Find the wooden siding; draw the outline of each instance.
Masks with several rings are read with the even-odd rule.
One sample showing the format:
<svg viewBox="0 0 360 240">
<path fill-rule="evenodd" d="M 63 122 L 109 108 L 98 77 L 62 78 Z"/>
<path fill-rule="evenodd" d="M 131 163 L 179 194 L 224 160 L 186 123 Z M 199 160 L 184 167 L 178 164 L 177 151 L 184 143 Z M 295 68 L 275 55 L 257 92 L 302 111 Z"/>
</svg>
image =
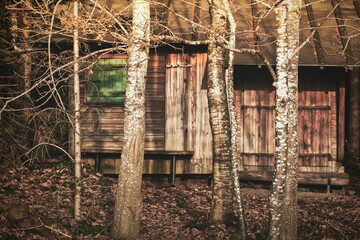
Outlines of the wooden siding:
<svg viewBox="0 0 360 240">
<path fill-rule="evenodd" d="M 151 54 L 146 93 L 146 131 L 145 146 L 146 150 L 168 150 L 195 151 L 192 158 L 177 161 L 177 173 L 194 174 L 210 174 L 212 170 L 212 143 L 207 96 L 206 53 L 164 53 L 160 51 Z M 299 76 L 299 171 L 304 172 L 343 172 L 343 168 L 339 166 L 340 151 L 343 147 L 343 129 L 344 116 L 343 112 L 344 98 L 343 74 L 340 69 L 327 69 L 301 68 Z M 271 78 L 266 68 L 258 68 L 254 66 L 236 66 L 234 75 L 235 99 L 238 118 L 238 145 L 239 171 L 244 172 L 265 172 L 273 170 L 274 161 L 275 139 L 274 123 L 275 115 L 275 93 Z M 84 152 L 89 151 L 109 152 L 121 149 L 123 134 L 123 104 L 113 105 L 91 105 L 84 103 L 82 109 L 82 116 L 83 132 L 82 147 Z M 144 173 L 168 173 L 170 162 L 165 159 L 148 159 L 144 164 Z M 109 155 L 103 159 L 101 169 L 107 173 L 113 173 L 119 162 L 117 155 Z M 83 101 L 85 92 L 82 92 Z"/>
<path fill-rule="evenodd" d="M 97 151 L 102 152 L 120 150 L 122 147 L 124 116 L 124 103 L 98 104 L 99 105 L 85 103 L 85 80 L 82 87 L 82 99 L 83 103 L 82 108 L 82 130 L 83 134 L 82 141 L 82 151 Z M 146 89 L 146 100 L 145 107 L 146 111 L 145 120 L 146 125 L 145 142 L 145 149 L 152 150 L 164 149 L 165 139 L 165 131 L 163 127 L 165 123 L 165 54 L 161 53 L 151 53 L 148 70 Z"/>
<path fill-rule="evenodd" d="M 321 172 L 328 170 L 330 160 L 334 160 L 331 155 L 331 146 L 336 146 L 336 139 L 331 139 L 331 120 L 334 113 L 336 117 L 336 105 L 331 106 L 331 98 L 336 94 L 334 84 L 336 87 L 336 82 L 332 82 L 323 79 L 319 76 L 311 77 L 313 76 L 305 76 L 299 83 L 299 121 L 298 125 L 299 135 L 299 154 L 300 152 L 299 165 L 303 171 L 312 172 L 316 171 Z M 315 80 L 316 77 L 319 78 Z"/>
<path fill-rule="evenodd" d="M 184 53 L 171 53 L 167 55 L 160 53 L 151 55 L 146 88 L 146 127 L 145 150 L 174 150 L 195 151 L 194 155 L 191 161 L 179 159 L 177 163 L 177 173 L 211 173 L 212 167 L 212 140 L 207 99 L 207 87 L 205 70 L 207 57 L 205 53 L 188 54 Z M 123 134 L 123 118 L 124 114 L 123 103 L 116 105 L 91 105 L 84 103 L 82 110 L 82 121 L 83 131 L 82 146 L 83 152 L 112 152 L 121 149 Z M 148 159 L 144 164 L 144 173 L 168 173 L 169 163 L 168 159 Z M 120 161 L 113 155 L 102 158 L 101 171 L 113 174 Z M 84 85 L 82 95 L 86 94 Z"/>
<path fill-rule="evenodd" d="M 166 105 L 166 114 L 165 137 L 166 141 L 165 146 L 165 150 L 187 150 L 194 151 L 194 155 L 190 162 L 185 162 L 179 161 L 177 168 L 178 173 L 211 173 L 212 165 L 212 139 L 209 121 L 209 115 L 207 97 L 207 86 L 205 70 L 207 57 L 205 53 L 188 54 L 184 53 L 172 53 L 167 56 Z"/>
<path fill-rule="evenodd" d="M 275 93 L 270 76 L 269 77 L 265 69 L 255 68 L 235 68 L 235 75 L 236 105 L 240 116 L 239 127 L 242 131 L 239 139 L 241 156 L 240 165 L 243 171 L 272 171 L 273 165 L 275 141 L 274 121 L 275 117 L 275 105 L 274 101 Z"/>
<path fill-rule="evenodd" d="M 335 172 L 344 170 L 339 168 L 338 157 L 338 148 L 344 148 L 338 144 L 339 133 L 342 133 L 344 127 L 338 123 L 345 120 L 343 114 L 338 107 L 338 103 L 343 101 L 343 89 L 338 87 L 339 83 L 343 82 L 344 74 L 341 74 L 339 69 L 335 70 L 316 70 L 313 68 L 300 69 L 299 82 L 299 120 L 298 124 L 299 138 L 299 170 L 302 172 Z M 241 170 L 248 171 L 272 171 L 274 163 L 275 132 L 274 128 L 275 106 L 274 101 L 275 93 L 272 81 L 266 69 L 253 67 L 237 67 L 235 73 L 236 102 L 239 116 L 241 116 L 240 135 L 240 144 L 241 158 L 240 162 Z"/>
</svg>

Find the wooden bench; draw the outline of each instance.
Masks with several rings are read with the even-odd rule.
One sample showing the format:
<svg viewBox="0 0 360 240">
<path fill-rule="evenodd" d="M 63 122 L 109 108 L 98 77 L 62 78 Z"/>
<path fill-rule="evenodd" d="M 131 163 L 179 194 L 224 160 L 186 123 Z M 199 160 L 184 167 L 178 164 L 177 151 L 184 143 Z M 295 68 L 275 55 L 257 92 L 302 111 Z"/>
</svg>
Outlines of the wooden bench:
<svg viewBox="0 0 360 240">
<path fill-rule="evenodd" d="M 166 158 L 171 161 L 170 162 L 170 168 L 169 170 L 170 174 L 169 181 L 172 186 L 176 185 L 175 184 L 176 168 L 176 162 L 179 157 L 182 157 L 182 159 L 187 158 L 185 159 L 190 160 L 194 153 L 194 151 L 169 150 L 145 150 L 144 153 L 144 160 L 148 159 L 149 158 L 156 160 L 156 157 Z M 96 150 L 90 149 L 92 150 L 86 149 L 88 150 L 83 150 L 84 155 L 85 153 L 95 154 L 95 170 L 99 172 L 100 160 L 100 154 L 120 154 L 121 157 L 121 150 Z"/>
</svg>

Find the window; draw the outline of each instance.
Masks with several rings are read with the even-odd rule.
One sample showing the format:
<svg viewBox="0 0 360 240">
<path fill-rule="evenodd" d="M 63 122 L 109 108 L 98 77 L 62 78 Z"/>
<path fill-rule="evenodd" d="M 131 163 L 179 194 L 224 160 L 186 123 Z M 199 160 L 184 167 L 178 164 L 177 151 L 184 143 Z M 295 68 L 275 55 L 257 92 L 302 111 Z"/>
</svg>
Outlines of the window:
<svg viewBox="0 0 360 240">
<path fill-rule="evenodd" d="M 115 103 L 124 102 L 125 97 L 126 77 L 126 58 L 122 57 L 122 58 L 105 58 L 99 59 L 97 63 L 93 67 L 92 74 L 87 77 L 87 94 L 86 101 L 89 103 Z M 110 57 L 117 57 L 115 55 Z"/>
</svg>

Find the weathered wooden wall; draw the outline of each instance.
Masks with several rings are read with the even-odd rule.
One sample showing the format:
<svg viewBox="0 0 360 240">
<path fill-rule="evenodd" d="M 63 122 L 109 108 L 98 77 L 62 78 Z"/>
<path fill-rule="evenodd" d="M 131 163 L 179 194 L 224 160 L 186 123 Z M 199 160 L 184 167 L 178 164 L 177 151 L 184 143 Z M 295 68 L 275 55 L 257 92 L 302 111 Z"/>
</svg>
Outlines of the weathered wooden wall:
<svg viewBox="0 0 360 240">
<path fill-rule="evenodd" d="M 166 54 L 160 51 L 151 53 L 146 89 L 146 127 L 145 150 L 175 150 L 194 151 L 194 157 L 189 161 L 177 161 L 177 173 L 210 173 L 212 168 L 212 139 L 209 121 L 205 70 L 207 57 L 205 53 L 198 53 L 194 54 L 180 53 Z M 89 152 L 110 153 L 120 151 L 122 143 L 123 131 L 124 104 L 86 104 L 86 98 L 85 85 L 82 85 L 82 100 L 82 125 L 83 129 L 82 148 L 83 153 Z M 168 173 L 170 163 L 167 158 L 161 159 L 147 159 L 144 164 L 144 173 Z M 109 173 L 113 173 L 118 165 L 118 155 L 102 155 L 100 170 Z"/>
<path fill-rule="evenodd" d="M 273 165 L 275 137 L 274 127 L 275 101 L 274 102 L 275 93 L 270 76 L 263 69 L 251 68 L 236 68 L 235 75 L 236 104 L 237 106 L 238 116 L 240 116 L 239 122 L 241 130 L 239 141 L 241 156 L 241 170 L 248 171 L 271 171 Z"/>
<path fill-rule="evenodd" d="M 148 75 L 146 94 L 146 131 L 145 146 L 146 150 L 168 150 L 195 151 L 191 159 L 177 161 L 177 173 L 196 174 L 210 174 L 212 169 L 212 141 L 207 98 L 206 53 L 167 53 L 159 51 L 151 53 Z M 300 172 L 342 172 L 343 168 L 339 164 L 338 160 L 342 160 L 344 141 L 343 131 L 344 115 L 344 74 L 338 69 L 329 69 L 301 68 L 299 78 L 299 149 L 300 155 L 299 168 Z M 234 81 L 238 124 L 239 170 L 245 172 L 272 172 L 274 163 L 275 135 L 274 127 L 275 107 L 275 93 L 271 78 L 266 69 L 253 66 L 236 66 L 235 71 Z M 83 114 L 83 132 L 82 147 L 84 152 L 112 152 L 121 150 L 123 131 L 123 104 L 91 105 L 84 103 L 82 108 Z M 169 161 L 165 158 L 160 159 L 148 159 L 144 165 L 144 173 L 169 173 Z M 118 155 L 110 155 L 102 159 L 101 171 L 108 173 L 114 173 L 119 161 Z"/>
<path fill-rule="evenodd" d="M 212 166 L 212 138 L 209 120 L 209 116 L 207 96 L 207 78 L 205 72 L 207 55 L 203 53 L 188 54 L 184 53 L 173 53 L 168 55 L 167 59 L 166 102 L 165 150 L 190 150 L 194 151 L 194 155 L 190 162 L 178 162 L 178 173 L 207 173 L 211 172 Z"/>
<path fill-rule="evenodd" d="M 124 103 L 94 104 L 89 104 L 85 102 L 86 96 L 85 87 L 85 81 L 82 87 L 82 130 L 83 134 L 82 139 L 82 150 L 84 153 L 89 152 L 98 152 L 103 153 L 120 151 L 122 147 L 124 116 Z M 164 149 L 165 143 L 165 130 L 163 126 L 165 125 L 165 93 L 166 55 L 162 52 L 151 52 L 151 57 L 149 63 L 146 87 L 146 101 L 145 105 L 146 111 L 146 116 L 145 148 L 151 150 L 159 150 Z M 112 173 L 118 161 L 118 157 L 112 155 L 103 157 L 101 171 Z M 150 162 L 145 162 L 145 168 L 162 171 L 167 166 L 158 165 L 152 166 Z"/>
<path fill-rule="evenodd" d="M 299 121 L 298 125 L 299 137 L 299 170 L 302 172 L 331 172 L 344 171 L 337 161 L 342 159 L 338 149 L 343 149 L 343 136 L 342 123 L 344 119 L 343 109 L 344 89 L 343 83 L 345 75 L 338 69 L 327 69 L 323 70 L 311 68 L 301 68 L 299 76 Z M 235 85 L 237 93 L 236 98 L 238 113 L 241 117 L 240 151 L 242 156 L 242 168 L 239 170 L 250 171 L 272 171 L 274 162 L 275 138 L 274 122 L 275 110 L 275 102 L 274 104 L 275 93 L 271 78 L 265 69 L 258 69 L 255 67 L 238 67 L 235 72 L 236 76 L 236 80 Z"/>
<path fill-rule="evenodd" d="M 83 151 L 92 151 L 101 150 L 113 151 L 120 150 L 123 138 L 124 110 L 124 103 L 91 104 L 87 104 L 84 96 L 82 99 L 84 103 L 82 109 L 82 126 L 83 130 L 82 147 Z M 158 54 L 152 53 L 149 63 L 146 90 L 146 101 L 145 105 L 146 111 L 146 127 L 145 148 L 155 150 L 164 148 L 165 140 L 165 131 L 163 127 L 165 120 L 165 114 L 164 110 L 165 102 L 165 54 Z M 86 89 L 84 84 L 83 89 Z"/>
</svg>

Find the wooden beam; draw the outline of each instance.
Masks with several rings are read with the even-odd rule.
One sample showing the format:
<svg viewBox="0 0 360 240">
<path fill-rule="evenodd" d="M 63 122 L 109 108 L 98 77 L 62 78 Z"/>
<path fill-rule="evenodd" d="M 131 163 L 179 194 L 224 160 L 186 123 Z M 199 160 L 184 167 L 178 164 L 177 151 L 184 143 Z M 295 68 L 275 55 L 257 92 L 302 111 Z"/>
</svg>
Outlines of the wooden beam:
<svg viewBox="0 0 360 240">
<path fill-rule="evenodd" d="M 200 23 L 200 8 L 201 0 L 195 0 L 194 12 L 193 17 L 193 22 L 196 23 Z M 192 28 L 192 40 L 198 40 L 199 33 L 198 32 L 198 27 L 195 23 Z"/>
<path fill-rule="evenodd" d="M 251 0 L 251 4 L 252 24 L 253 30 L 254 44 L 254 48 L 258 50 L 259 48 L 259 44 L 258 46 L 260 39 L 258 34 L 259 28 L 258 26 L 260 22 L 258 19 L 260 16 L 259 10 L 257 7 L 256 2 L 258 1 L 254 0 Z M 257 54 L 254 55 L 254 56 L 256 64 L 259 66 L 261 66 L 262 62 L 259 58 Z"/>
<path fill-rule="evenodd" d="M 324 185 L 328 185 L 329 181 L 327 180 L 331 179 L 331 185 L 340 186 L 345 186 L 349 184 L 349 176 L 345 173 L 340 173 L 330 172 L 326 173 L 314 172 L 302 172 L 300 173 L 299 174 L 299 184 L 305 184 Z M 271 171 L 253 171 L 251 172 L 247 171 L 243 171 L 245 172 L 240 172 L 240 180 L 264 181 L 272 181 L 273 179 L 273 172 Z"/>
<path fill-rule="evenodd" d="M 113 1 L 114 0 L 107 0 L 106 2 L 106 6 L 109 10 L 112 9 Z"/>
<path fill-rule="evenodd" d="M 355 7 L 358 17 L 360 18 L 360 1 L 359 0 L 355 0 L 354 2 L 353 0 L 353 3 Z"/>
<path fill-rule="evenodd" d="M 164 1 L 166 2 L 167 9 L 164 10 L 163 19 L 164 23 L 166 23 L 165 27 L 166 26 L 169 26 L 169 19 L 170 11 L 169 9 L 171 4 L 171 0 Z"/>
<path fill-rule="evenodd" d="M 335 8 L 334 11 L 335 16 L 339 31 L 345 57 L 348 65 L 353 65 L 356 63 L 354 58 L 352 45 L 346 29 L 345 24 L 344 18 L 340 7 L 340 0 L 331 0 L 333 7 Z"/>
<path fill-rule="evenodd" d="M 316 22 L 316 16 L 315 14 L 310 0 L 305 0 L 307 13 L 311 29 L 311 30 L 315 30 L 314 34 L 313 39 L 315 46 L 316 53 L 319 65 L 323 65 L 325 62 L 324 52 L 322 49 L 321 45 L 321 41 L 319 33 L 316 29 L 320 26 Z"/>
</svg>

